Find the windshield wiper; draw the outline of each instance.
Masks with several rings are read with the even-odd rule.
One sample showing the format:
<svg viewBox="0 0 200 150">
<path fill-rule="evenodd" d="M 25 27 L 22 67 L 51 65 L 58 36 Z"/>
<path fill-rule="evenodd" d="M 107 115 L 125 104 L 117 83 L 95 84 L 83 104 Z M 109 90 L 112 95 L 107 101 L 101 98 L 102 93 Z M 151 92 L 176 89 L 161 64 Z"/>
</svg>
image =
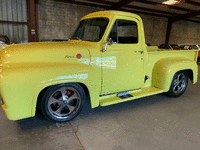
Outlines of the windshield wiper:
<svg viewBox="0 0 200 150">
<path fill-rule="evenodd" d="M 76 39 L 82 41 L 80 42 L 84 41 L 78 37 L 75 37 Z"/>
</svg>

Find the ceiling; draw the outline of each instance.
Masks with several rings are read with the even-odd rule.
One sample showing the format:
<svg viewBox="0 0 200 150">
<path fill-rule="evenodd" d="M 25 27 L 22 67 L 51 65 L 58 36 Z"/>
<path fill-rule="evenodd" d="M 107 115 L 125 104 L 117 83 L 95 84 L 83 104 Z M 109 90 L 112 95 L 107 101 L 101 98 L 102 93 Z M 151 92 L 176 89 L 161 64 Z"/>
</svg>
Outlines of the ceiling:
<svg viewBox="0 0 200 150">
<path fill-rule="evenodd" d="M 120 10 L 127 11 L 135 13 L 147 14 L 156 16 L 167 17 L 172 20 L 173 20 L 173 22 L 185 19 L 192 21 L 199 22 L 200 24 L 200 0 L 176 0 L 180 2 L 179 3 L 174 5 L 165 5 L 161 3 L 167 0 L 56 0 L 59 1 L 76 4 L 91 6 L 96 7 L 100 7 L 109 10 Z"/>
</svg>

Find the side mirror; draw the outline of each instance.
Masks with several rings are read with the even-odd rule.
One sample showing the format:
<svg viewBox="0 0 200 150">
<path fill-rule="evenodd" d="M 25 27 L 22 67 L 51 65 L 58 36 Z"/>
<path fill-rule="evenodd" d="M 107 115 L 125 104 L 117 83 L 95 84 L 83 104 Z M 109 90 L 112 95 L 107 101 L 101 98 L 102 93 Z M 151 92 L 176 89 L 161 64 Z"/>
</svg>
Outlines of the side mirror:
<svg viewBox="0 0 200 150">
<path fill-rule="evenodd" d="M 107 48 L 108 45 L 112 45 L 113 41 L 112 38 L 108 38 L 106 44 L 105 42 L 105 46 L 103 50 L 102 51 L 102 52 L 106 52 Z"/>
</svg>

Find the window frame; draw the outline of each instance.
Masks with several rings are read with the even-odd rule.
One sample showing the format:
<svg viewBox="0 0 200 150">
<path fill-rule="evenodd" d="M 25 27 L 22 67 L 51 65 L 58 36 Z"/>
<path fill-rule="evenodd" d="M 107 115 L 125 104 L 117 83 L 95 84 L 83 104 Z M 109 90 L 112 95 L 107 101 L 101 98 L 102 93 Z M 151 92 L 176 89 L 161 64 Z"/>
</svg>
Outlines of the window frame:
<svg viewBox="0 0 200 150">
<path fill-rule="evenodd" d="M 77 26 L 70 39 L 73 40 L 74 40 L 73 36 L 74 36 L 77 30 L 80 26 L 82 21 L 86 20 L 84 21 L 86 21 L 94 19 L 99 19 L 99 18 L 103 19 L 107 21 L 107 24 L 105 28 L 104 32 L 101 37 L 98 41 L 94 41 L 82 39 L 81 40 L 85 41 L 98 43 L 99 42 L 102 40 L 105 34 L 110 22 L 110 19 L 107 17 L 93 17 L 91 18 L 87 18 L 80 21 L 78 26 Z M 85 31 L 84 29 L 83 36 Z"/>
</svg>

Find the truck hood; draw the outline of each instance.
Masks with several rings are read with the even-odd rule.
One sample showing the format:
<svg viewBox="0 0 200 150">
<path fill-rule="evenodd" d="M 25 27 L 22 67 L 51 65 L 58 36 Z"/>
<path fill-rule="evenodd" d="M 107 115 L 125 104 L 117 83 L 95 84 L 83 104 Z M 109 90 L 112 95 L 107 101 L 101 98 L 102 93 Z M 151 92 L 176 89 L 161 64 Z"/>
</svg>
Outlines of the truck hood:
<svg viewBox="0 0 200 150">
<path fill-rule="evenodd" d="M 10 67 L 13 66 L 17 67 L 16 65 L 21 66 L 19 67 L 25 66 L 36 65 L 34 64 L 40 65 L 48 63 L 74 63 L 82 63 L 89 64 L 90 62 L 90 54 L 88 48 L 89 47 L 88 43 L 75 40 L 71 41 L 65 42 L 45 42 L 29 43 L 17 44 L 6 46 L 7 47 L 1 49 L 1 66 L 6 66 Z"/>
</svg>

